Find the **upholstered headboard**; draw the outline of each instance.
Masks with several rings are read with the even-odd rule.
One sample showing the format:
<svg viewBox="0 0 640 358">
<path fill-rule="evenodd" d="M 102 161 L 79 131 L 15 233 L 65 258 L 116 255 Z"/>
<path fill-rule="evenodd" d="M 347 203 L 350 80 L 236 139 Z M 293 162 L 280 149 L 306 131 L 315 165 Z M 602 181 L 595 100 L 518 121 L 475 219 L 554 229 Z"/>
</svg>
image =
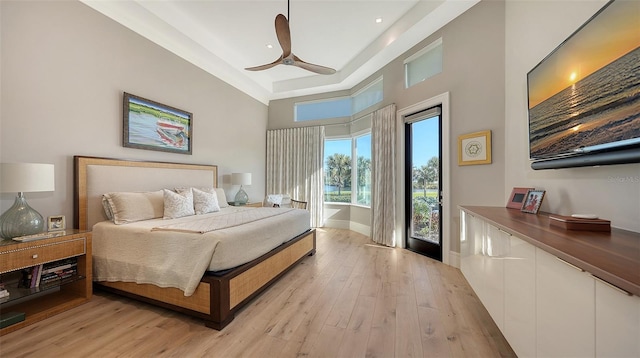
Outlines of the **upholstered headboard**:
<svg viewBox="0 0 640 358">
<path fill-rule="evenodd" d="M 182 187 L 217 187 L 217 166 L 213 165 L 184 164 L 160 162 L 134 161 L 94 157 L 74 156 L 74 205 L 75 227 L 80 229 L 87 230 L 92 228 L 94 224 L 107 219 L 102 206 L 102 195 L 109 192 L 136 191 L 149 191 Z"/>
</svg>

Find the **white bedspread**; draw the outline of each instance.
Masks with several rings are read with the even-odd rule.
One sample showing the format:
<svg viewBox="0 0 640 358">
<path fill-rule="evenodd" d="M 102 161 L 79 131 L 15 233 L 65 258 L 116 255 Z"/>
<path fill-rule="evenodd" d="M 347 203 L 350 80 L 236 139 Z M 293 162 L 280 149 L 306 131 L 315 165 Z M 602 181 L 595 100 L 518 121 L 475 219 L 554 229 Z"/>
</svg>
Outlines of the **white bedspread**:
<svg viewBox="0 0 640 358">
<path fill-rule="evenodd" d="M 274 216 L 283 214 L 293 209 L 278 210 L 274 210 L 268 207 L 266 208 L 256 208 L 251 210 L 233 211 L 226 213 L 217 215 L 199 216 L 190 220 L 177 223 L 174 223 L 153 227 L 151 231 L 170 231 L 196 233 L 200 234 L 223 229 L 248 223 Z"/>
<path fill-rule="evenodd" d="M 229 207 L 215 213 L 168 220 L 158 219 L 148 220 L 122 225 L 116 225 L 109 221 L 97 223 L 93 228 L 93 243 L 94 281 L 120 281 L 153 284 L 162 287 L 174 287 L 184 291 L 185 296 L 192 295 L 205 271 L 218 271 L 233 268 L 255 259 L 309 229 L 309 212 L 305 210 L 282 208 L 263 208 Z M 203 227 L 202 220 L 209 217 L 215 222 L 234 223 L 230 225 L 222 225 L 204 233 L 183 232 L 191 229 L 174 231 L 167 228 L 172 226 L 183 227 L 183 223 L 196 222 L 195 226 Z M 267 210 L 275 215 L 259 218 L 247 212 L 252 211 L 257 214 Z M 237 219 L 231 218 L 235 215 L 249 221 L 241 225 Z M 166 230 L 157 230 L 164 226 Z"/>
</svg>

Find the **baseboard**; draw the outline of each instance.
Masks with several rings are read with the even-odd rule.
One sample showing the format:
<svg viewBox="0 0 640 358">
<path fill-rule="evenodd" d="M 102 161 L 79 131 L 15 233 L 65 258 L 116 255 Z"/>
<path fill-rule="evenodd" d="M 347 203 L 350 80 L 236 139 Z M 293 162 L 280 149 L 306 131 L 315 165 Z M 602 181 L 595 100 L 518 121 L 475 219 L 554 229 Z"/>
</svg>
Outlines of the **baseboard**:
<svg viewBox="0 0 640 358">
<path fill-rule="evenodd" d="M 326 227 L 340 229 L 350 229 L 349 221 L 343 220 L 338 220 L 327 219 L 324 223 L 323 227 Z"/>
<path fill-rule="evenodd" d="M 345 220 L 333 220 L 329 219 L 325 221 L 323 227 L 335 228 L 340 229 L 347 229 L 361 234 L 366 236 L 370 236 L 371 232 L 370 226 Z"/>
<path fill-rule="evenodd" d="M 371 235 L 371 227 L 367 225 L 359 224 L 361 223 L 350 222 L 350 230 L 354 231 L 363 235 L 370 237 Z"/>
<path fill-rule="evenodd" d="M 456 252 L 450 251 L 449 254 L 449 261 L 447 264 L 454 267 L 459 268 L 460 268 L 460 254 Z"/>
</svg>

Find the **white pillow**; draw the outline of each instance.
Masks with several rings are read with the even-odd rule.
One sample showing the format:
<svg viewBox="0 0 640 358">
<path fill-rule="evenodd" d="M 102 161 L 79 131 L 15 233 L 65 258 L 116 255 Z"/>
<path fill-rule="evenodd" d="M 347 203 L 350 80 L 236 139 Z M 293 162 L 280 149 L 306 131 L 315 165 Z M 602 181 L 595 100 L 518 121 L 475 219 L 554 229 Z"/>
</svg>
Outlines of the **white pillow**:
<svg viewBox="0 0 640 358">
<path fill-rule="evenodd" d="M 227 201 L 225 191 L 221 188 L 215 188 L 215 193 L 216 191 L 219 207 L 222 208 L 229 207 L 229 205 Z"/>
<path fill-rule="evenodd" d="M 138 221 L 156 218 L 163 217 L 163 205 L 164 207 L 163 190 L 151 192 L 114 192 L 108 193 L 103 196 L 107 201 L 110 207 L 113 217 L 113 222 L 118 225 Z"/>
<path fill-rule="evenodd" d="M 196 188 L 202 191 L 209 192 L 215 191 L 217 198 L 219 207 L 222 208 L 228 207 L 229 205 L 227 201 L 225 193 L 223 189 L 222 188 L 204 187 L 199 187 L 201 188 Z M 179 193 L 186 190 L 194 189 L 195 188 L 179 187 L 174 189 L 176 190 L 175 191 Z"/>
<path fill-rule="evenodd" d="M 103 195 L 102 198 L 102 204 L 104 212 L 109 221 L 113 221 L 114 219 L 112 210 L 106 195 Z"/>
<path fill-rule="evenodd" d="M 164 212 L 163 219 L 170 219 L 193 215 L 195 214 L 192 190 L 185 190 L 180 193 L 178 193 L 165 189 L 163 190 L 164 204 Z"/>
<path fill-rule="evenodd" d="M 208 190 L 200 190 L 196 188 L 192 188 L 195 213 L 197 215 L 205 214 L 212 212 L 216 212 L 220 210 L 216 192 L 212 187 Z"/>
</svg>

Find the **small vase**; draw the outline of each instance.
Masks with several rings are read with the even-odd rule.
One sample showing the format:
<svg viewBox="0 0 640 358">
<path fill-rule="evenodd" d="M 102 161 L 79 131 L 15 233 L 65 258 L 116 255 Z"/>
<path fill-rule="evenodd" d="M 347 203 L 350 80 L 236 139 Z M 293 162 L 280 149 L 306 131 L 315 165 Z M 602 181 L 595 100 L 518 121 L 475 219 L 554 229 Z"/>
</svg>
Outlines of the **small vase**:
<svg viewBox="0 0 640 358">
<path fill-rule="evenodd" d="M 242 185 L 239 190 L 235 196 L 234 201 L 235 205 L 246 205 L 246 204 L 248 201 L 248 197 L 247 193 L 243 190 Z"/>
<path fill-rule="evenodd" d="M 13 206 L 0 216 L 0 237 L 7 239 L 11 239 L 11 238 L 43 232 L 45 223 L 43 217 L 35 210 L 29 206 L 22 192 L 20 192 L 16 198 Z"/>
</svg>

